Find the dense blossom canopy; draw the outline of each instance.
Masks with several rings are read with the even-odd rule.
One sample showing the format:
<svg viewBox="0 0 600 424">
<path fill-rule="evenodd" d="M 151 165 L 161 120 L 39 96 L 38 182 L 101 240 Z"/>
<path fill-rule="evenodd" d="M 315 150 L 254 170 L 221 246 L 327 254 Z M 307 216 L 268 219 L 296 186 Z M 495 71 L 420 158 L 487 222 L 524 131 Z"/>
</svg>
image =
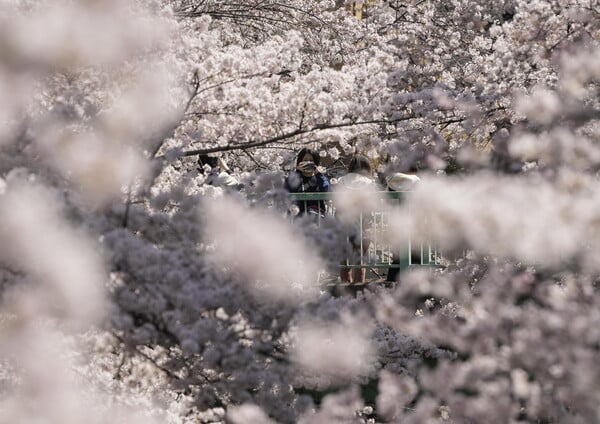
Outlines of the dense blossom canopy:
<svg viewBox="0 0 600 424">
<path fill-rule="evenodd" d="M 596 184 L 600 167 L 600 7 L 592 0 L 371 1 L 360 21 L 339 1 L 303 0 L 133 0 L 3 0 L 0 7 L 0 422 L 182 423 L 213 422 L 251 423 L 472 422 L 588 423 L 600 421 L 600 302 L 599 289 L 600 192 Z M 307 146 L 322 152 L 321 164 L 333 170 L 345 165 L 353 153 L 365 154 L 381 174 L 418 169 L 422 180 L 399 207 L 389 211 L 389 242 L 399 247 L 411 240 L 435 243 L 443 253 L 443 267 L 410 269 L 392 287 L 371 286 L 360 292 L 329 290 L 322 282 L 350 252 L 348 222 L 325 218 L 319 227 L 307 216 L 290 223 L 283 174 L 295 166 L 296 151 Z M 209 185 L 197 159 L 201 153 L 220 156 L 243 186 L 238 192 Z M 374 193 L 344 194 L 339 210 L 368 209 Z"/>
</svg>

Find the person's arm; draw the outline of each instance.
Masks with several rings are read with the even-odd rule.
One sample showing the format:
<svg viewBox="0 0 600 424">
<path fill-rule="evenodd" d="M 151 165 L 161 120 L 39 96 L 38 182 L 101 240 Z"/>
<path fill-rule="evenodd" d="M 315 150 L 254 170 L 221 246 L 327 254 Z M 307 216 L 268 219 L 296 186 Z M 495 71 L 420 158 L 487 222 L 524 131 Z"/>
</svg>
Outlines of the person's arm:
<svg viewBox="0 0 600 424">
<path fill-rule="evenodd" d="M 221 169 L 222 170 L 228 173 L 231 173 L 231 171 L 227 165 L 220 156 L 218 159 L 218 165 Z"/>
<path fill-rule="evenodd" d="M 319 191 L 324 192 L 328 192 L 330 189 L 330 182 L 327 176 L 321 173 L 317 173 L 316 176 L 318 184 L 319 190 Z"/>
</svg>

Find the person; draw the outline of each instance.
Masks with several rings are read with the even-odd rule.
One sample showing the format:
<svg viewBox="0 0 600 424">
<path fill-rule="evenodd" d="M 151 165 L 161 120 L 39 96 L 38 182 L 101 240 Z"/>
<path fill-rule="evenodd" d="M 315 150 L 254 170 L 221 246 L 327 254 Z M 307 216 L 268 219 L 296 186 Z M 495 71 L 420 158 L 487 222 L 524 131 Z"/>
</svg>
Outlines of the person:
<svg viewBox="0 0 600 424">
<path fill-rule="evenodd" d="M 421 180 L 416 174 L 417 168 L 412 168 L 409 172 L 405 173 L 399 172 L 392 173 L 385 178 L 388 191 L 405 191 L 410 190 Z M 401 252 L 394 252 L 392 256 L 392 262 L 387 274 L 386 281 L 389 282 L 397 282 L 400 271 L 401 271 L 400 262 Z M 420 255 L 411 251 L 411 263 L 417 263 L 421 261 Z"/>
<path fill-rule="evenodd" d="M 372 170 L 370 162 L 366 156 L 358 154 L 353 156 L 348 166 L 348 173 L 340 178 L 338 183 L 351 189 L 358 189 L 365 185 L 369 186 L 375 183 L 372 177 Z"/>
<path fill-rule="evenodd" d="M 319 170 L 320 160 L 320 156 L 317 151 L 307 148 L 301 149 L 296 158 L 296 169 L 289 174 L 285 180 L 285 189 L 291 193 L 315 193 L 328 192 L 330 189 L 330 180 Z M 298 200 L 294 202 L 299 207 L 299 215 L 310 213 L 315 213 L 324 215 L 326 210 L 324 201 L 320 200 Z"/>
<path fill-rule="evenodd" d="M 363 155 L 357 154 L 351 160 L 348 167 L 348 173 L 340 178 L 338 182 L 339 186 L 349 190 L 373 190 L 375 182 L 372 176 L 372 169 L 369 159 Z M 347 268 L 343 266 L 350 266 L 352 261 L 348 258 L 342 264 L 340 271 L 340 278 L 342 282 L 355 283 L 363 283 L 366 279 L 366 267 L 354 268 Z M 348 239 L 356 256 L 357 254 L 362 257 L 367 253 L 370 243 L 369 239 L 364 235 L 364 223 L 362 220 L 358 225 L 358 230 L 359 234 L 351 234 Z"/>
<path fill-rule="evenodd" d="M 199 171 L 206 176 L 206 183 L 216 187 L 240 189 L 241 185 L 238 179 L 233 176 L 231 171 L 221 157 L 214 157 L 206 155 L 200 155 L 198 159 Z M 209 171 L 204 167 L 210 167 Z"/>
<path fill-rule="evenodd" d="M 413 173 L 406 173 L 396 172 L 386 177 L 385 180 L 387 186 L 390 191 L 402 191 L 411 190 L 416 183 L 420 181 L 419 177 Z"/>
</svg>

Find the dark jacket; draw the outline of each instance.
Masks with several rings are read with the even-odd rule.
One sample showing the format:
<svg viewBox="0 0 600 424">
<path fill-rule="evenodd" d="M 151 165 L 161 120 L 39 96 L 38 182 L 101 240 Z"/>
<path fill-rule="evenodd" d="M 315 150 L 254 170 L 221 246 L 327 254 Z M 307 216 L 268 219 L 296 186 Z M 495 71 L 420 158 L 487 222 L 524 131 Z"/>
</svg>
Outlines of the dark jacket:
<svg viewBox="0 0 600 424">
<path fill-rule="evenodd" d="M 292 193 L 307 193 L 328 192 L 330 189 L 330 183 L 328 178 L 318 171 L 313 177 L 305 177 L 300 171 L 296 170 L 291 172 L 285 180 L 285 186 L 286 190 Z M 311 210 L 321 213 L 325 213 L 325 204 L 323 201 L 313 200 L 307 201 L 296 201 L 295 204 L 300 208 L 300 214 L 306 213 Z"/>
</svg>

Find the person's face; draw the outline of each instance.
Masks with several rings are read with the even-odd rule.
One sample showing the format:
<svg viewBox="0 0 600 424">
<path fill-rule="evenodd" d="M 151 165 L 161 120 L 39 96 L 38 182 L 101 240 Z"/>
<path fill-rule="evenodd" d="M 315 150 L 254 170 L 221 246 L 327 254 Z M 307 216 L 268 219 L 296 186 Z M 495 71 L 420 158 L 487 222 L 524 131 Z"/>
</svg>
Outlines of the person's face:
<svg viewBox="0 0 600 424">
<path fill-rule="evenodd" d="M 314 162 L 314 159 L 312 155 L 309 153 L 305 153 L 305 154 L 301 160 L 301 162 L 306 162 L 306 161 L 315 163 Z"/>
<path fill-rule="evenodd" d="M 298 168 L 302 174 L 306 177 L 310 177 L 314 175 L 316 170 L 315 168 L 315 164 L 314 159 L 312 155 L 308 153 L 307 153 L 303 155 L 302 160 L 298 163 Z M 311 165 L 313 166 L 308 166 L 306 165 Z"/>
</svg>

